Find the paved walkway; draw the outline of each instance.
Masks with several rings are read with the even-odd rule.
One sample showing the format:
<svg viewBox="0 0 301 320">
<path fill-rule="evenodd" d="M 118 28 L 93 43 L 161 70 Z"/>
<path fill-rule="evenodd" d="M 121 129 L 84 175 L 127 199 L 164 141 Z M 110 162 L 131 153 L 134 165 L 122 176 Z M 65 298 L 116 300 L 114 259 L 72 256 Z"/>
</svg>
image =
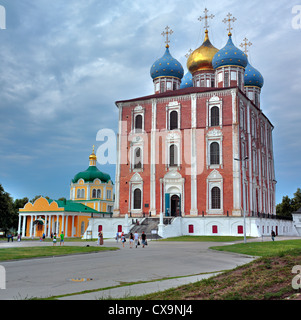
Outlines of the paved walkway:
<svg viewBox="0 0 301 320">
<path fill-rule="evenodd" d="M 0 263 L 6 270 L 6 290 L 0 290 L 0 300 L 10 300 L 37 297 L 39 298 L 98 289 L 118 286 L 126 282 L 147 281 L 153 281 L 149 283 L 139 284 L 61 298 L 63 300 L 85 300 L 125 298 L 134 295 L 140 295 L 164 290 L 210 277 L 221 271 L 232 269 L 238 266 L 252 261 L 254 257 L 239 254 L 209 250 L 209 246 L 220 245 L 226 245 L 230 243 L 196 242 L 172 242 L 150 241 L 146 248 L 139 247 L 130 249 L 127 241 L 125 249 L 113 239 L 105 241 L 104 246 L 117 246 L 121 250 L 59 257 L 40 258 L 7 262 Z M 26 241 L 9 243 L 0 241 L 0 248 L 11 247 L 52 246 L 52 242 Z M 64 242 L 69 246 L 78 245 L 83 246 L 87 245 L 96 246 L 96 242 Z M 174 279 L 155 281 L 167 277 L 178 277 Z M 78 279 L 92 279 L 89 281 L 75 281 Z M 250 241 L 262 241 L 259 239 L 247 240 Z M 277 237 L 280 240 L 289 239 Z M 270 241 L 267 237 L 265 240 Z"/>
</svg>

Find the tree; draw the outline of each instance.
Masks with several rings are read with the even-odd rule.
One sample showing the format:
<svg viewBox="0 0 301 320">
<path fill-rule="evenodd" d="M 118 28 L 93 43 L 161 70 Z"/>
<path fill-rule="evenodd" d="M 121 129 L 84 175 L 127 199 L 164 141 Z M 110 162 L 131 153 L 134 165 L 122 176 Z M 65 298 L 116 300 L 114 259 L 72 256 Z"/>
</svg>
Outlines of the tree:
<svg viewBox="0 0 301 320">
<path fill-rule="evenodd" d="M 276 206 L 276 214 L 282 216 L 288 217 L 292 217 L 292 213 L 298 210 L 301 206 L 301 190 L 299 187 L 295 193 L 294 192 L 294 196 L 291 200 L 287 195 L 282 198 L 282 202 Z"/>
<path fill-rule="evenodd" d="M 10 228 L 14 227 L 14 218 L 15 212 L 13 203 L 13 199 L 11 197 L 9 193 L 5 192 L 5 191 L 2 185 L 0 183 L 0 228 L 4 230 L 5 232 L 9 230 Z"/>
</svg>

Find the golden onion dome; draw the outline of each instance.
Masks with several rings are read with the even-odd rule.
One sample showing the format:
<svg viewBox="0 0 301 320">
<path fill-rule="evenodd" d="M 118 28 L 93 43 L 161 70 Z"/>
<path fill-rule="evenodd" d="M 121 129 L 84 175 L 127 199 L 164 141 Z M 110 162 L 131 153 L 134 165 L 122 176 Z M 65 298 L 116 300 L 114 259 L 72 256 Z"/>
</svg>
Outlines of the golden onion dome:
<svg viewBox="0 0 301 320">
<path fill-rule="evenodd" d="M 208 34 L 208 30 L 206 30 L 205 33 L 205 38 L 203 44 L 198 48 L 194 51 L 192 52 L 187 61 L 187 67 L 189 71 L 193 74 L 197 71 L 206 70 L 214 70 L 214 69 L 212 65 L 212 60 L 214 56 L 219 50 L 212 45 L 209 39 Z"/>
<path fill-rule="evenodd" d="M 93 149 L 92 153 L 89 157 L 89 160 L 97 160 L 97 157 L 96 157 L 94 149 L 95 149 L 95 147 L 93 144 Z"/>
</svg>

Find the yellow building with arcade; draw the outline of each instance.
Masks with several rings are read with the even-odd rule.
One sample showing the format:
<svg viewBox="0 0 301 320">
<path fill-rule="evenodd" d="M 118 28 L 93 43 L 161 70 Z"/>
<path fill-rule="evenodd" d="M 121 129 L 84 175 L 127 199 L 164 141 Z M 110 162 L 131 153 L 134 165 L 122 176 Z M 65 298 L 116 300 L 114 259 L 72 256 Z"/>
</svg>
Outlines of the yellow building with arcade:
<svg viewBox="0 0 301 320">
<path fill-rule="evenodd" d="M 89 223 L 92 218 L 107 218 L 112 216 L 114 199 L 113 190 L 113 184 L 109 175 L 100 171 L 96 166 L 97 158 L 95 154 L 93 145 L 93 151 L 89 158 L 89 167 L 84 171 L 77 173 L 72 180 L 70 186 L 70 200 L 54 200 L 41 197 L 33 203 L 29 202 L 23 208 L 19 209 L 19 216 L 18 233 L 23 237 L 43 237 L 41 236 L 49 237 L 55 233 L 58 235 L 63 231 L 66 237 L 81 237 L 84 235 Z"/>
</svg>

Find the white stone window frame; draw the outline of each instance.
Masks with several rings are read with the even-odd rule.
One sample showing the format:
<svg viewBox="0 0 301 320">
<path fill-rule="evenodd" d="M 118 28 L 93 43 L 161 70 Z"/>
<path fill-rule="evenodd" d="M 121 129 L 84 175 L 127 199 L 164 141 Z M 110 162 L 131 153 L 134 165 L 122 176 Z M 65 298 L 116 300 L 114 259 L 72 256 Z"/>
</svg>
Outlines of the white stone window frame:
<svg viewBox="0 0 301 320">
<path fill-rule="evenodd" d="M 139 115 L 143 116 L 142 117 L 142 132 L 144 132 L 145 128 L 145 108 L 143 108 L 140 104 L 133 109 L 132 110 L 132 116 L 131 114 L 132 120 L 132 133 L 142 133 L 135 128 L 136 118 Z"/>
<path fill-rule="evenodd" d="M 171 132 L 167 134 L 165 144 L 166 147 L 165 152 L 166 157 L 165 161 L 166 165 L 166 169 L 171 168 L 173 168 L 180 169 L 182 161 L 181 154 L 182 156 L 181 141 L 181 133 L 179 132 L 175 132 L 178 130 L 172 130 Z M 170 147 L 171 145 L 175 145 L 177 148 L 177 166 L 170 166 Z"/>
<path fill-rule="evenodd" d="M 223 146 L 222 144 L 223 140 L 223 136 L 222 131 L 217 129 L 213 129 L 208 132 L 206 136 L 206 162 L 207 169 L 216 169 L 223 168 Z M 217 142 L 219 145 L 219 164 L 211 164 L 210 157 L 210 146 L 212 142 Z"/>
<path fill-rule="evenodd" d="M 246 111 L 245 107 L 243 103 L 240 103 L 240 107 L 239 111 L 240 109 L 239 118 L 240 118 L 239 121 L 240 126 L 241 130 L 245 130 L 246 128 L 245 119 L 246 121 Z"/>
<path fill-rule="evenodd" d="M 136 172 L 143 172 L 144 166 L 144 140 L 142 136 L 138 135 L 136 136 L 134 136 L 131 142 L 130 158 L 130 165 L 131 171 Z M 141 168 L 135 168 L 134 165 L 135 167 L 136 149 L 139 148 L 140 148 L 141 152 Z"/>
<path fill-rule="evenodd" d="M 181 104 L 177 101 L 171 101 L 166 107 L 166 130 L 170 131 L 174 131 L 182 129 L 181 128 Z M 172 111 L 177 111 L 178 115 L 178 124 L 177 129 L 170 130 L 170 115 Z"/>
<path fill-rule="evenodd" d="M 216 96 L 214 96 L 208 100 L 207 101 L 207 110 L 206 125 L 207 129 L 210 127 L 214 128 L 219 127 L 222 129 L 223 125 L 223 116 L 222 118 L 223 112 L 223 100 Z M 211 126 L 211 109 L 214 107 L 218 107 L 219 109 L 219 126 Z"/>
<path fill-rule="evenodd" d="M 130 204 L 129 209 L 130 207 L 130 212 L 134 214 L 142 214 L 143 212 L 143 180 L 139 173 L 135 173 L 131 179 L 130 182 L 129 194 L 130 200 Z M 141 208 L 139 209 L 134 209 L 134 192 L 136 189 L 140 189 L 141 193 Z"/>
<path fill-rule="evenodd" d="M 209 175 L 207 178 L 207 197 L 206 206 L 207 214 L 220 215 L 224 214 L 223 203 L 223 178 L 221 174 L 220 174 L 218 170 L 213 170 Z M 217 186 L 220 190 L 220 209 L 212 209 L 211 197 L 212 189 Z"/>
</svg>

